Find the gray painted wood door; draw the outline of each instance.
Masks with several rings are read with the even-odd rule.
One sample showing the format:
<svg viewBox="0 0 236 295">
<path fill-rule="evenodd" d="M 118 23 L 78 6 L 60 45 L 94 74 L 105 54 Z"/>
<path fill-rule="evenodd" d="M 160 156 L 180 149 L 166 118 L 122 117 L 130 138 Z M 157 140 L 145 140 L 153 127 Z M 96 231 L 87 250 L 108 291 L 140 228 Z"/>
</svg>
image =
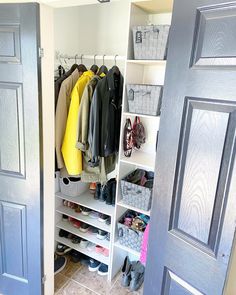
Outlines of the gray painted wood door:
<svg viewBox="0 0 236 295">
<path fill-rule="evenodd" d="M 144 295 L 182 295 L 193 294 L 222 295 L 235 231 L 236 217 L 236 169 L 235 164 L 236 98 L 236 2 L 217 0 L 175 0 L 169 47 L 166 77 L 159 136 L 154 195 L 154 200 L 152 212 Z"/>
<path fill-rule="evenodd" d="M 40 208 L 42 189 L 40 171 L 40 123 L 38 54 L 39 42 L 39 8 L 37 4 L 0 4 L 0 294 L 7 295 L 41 295 L 41 250 L 42 243 L 41 236 L 41 213 Z"/>
</svg>

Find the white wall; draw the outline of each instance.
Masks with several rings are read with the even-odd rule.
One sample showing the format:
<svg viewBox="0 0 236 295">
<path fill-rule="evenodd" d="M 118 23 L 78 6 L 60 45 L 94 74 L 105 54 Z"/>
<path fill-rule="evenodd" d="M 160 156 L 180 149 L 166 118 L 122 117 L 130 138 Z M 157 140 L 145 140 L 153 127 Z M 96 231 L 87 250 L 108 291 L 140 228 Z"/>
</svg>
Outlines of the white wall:
<svg viewBox="0 0 236 295">
<path fill-rule="evenodd" d="M 126 56 L 129 13 L 129 0 L 126 1 L 121 1 L 104 4 L 98 4 L 66 8 L 56 8 L 54 14 L 55 18 L 54 22 L 55 28 L 55 50 L 68 55 L 82 54 L 89 55 L 97 54 L 98 55 L 115 55 Z M 89 65 L 93 64 L 93 61 L 88 61 L 84 60 L 84 64 Z M 112 66 L 115 62 L 110 63 L 106 62 L 107 66 Z M 102 61 L 97 61 L 98 66 L 102 64 Z"/>
</svg>

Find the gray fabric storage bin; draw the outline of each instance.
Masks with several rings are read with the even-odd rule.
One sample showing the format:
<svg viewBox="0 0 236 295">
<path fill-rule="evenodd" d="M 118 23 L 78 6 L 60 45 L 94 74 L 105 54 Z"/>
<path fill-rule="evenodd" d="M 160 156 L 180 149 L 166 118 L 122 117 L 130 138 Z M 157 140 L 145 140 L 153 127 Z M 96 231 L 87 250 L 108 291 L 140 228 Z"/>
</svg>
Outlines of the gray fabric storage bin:
<svg viewBox="0 0 236 295">
<path fill-rule="evenodd" d="M 127 88 L 127 89 L 128 111 L 131 113 L 142 114 L 146 115 L 159 116 L 160 114 L 163 87 L 159 85 L 155 85 L 135 84 L 129 84 L 128 83 Z"/>
<path fill-rule="evenodd" d="M 118 223 L 118 230 L 119 240 L 120 244 L 132 249 L 138 252 L 142 251 L 141 250 L 142 243 L 143 237 L 144 232 L 138 231 L 136 231 L 123 224 L 119 222 Z M 122 220 L 123 216 L 127 213 L 125 213 L 120 220 Z"/>
<path fill-rule="evenodd" d="M 75 197 L 80 195 L 84 192 L 88 190 L 88 184 L 83 182 L 79 179 L 76 180 L 77 179 L 73 178 L 74 180 L 73 182 L 70 178 L 65 177 L 59 179 L 60 189 L 61 193 L 66 195 L 69 196 Z"/>
<path fill-rule="evenodd" d="M 151 207 L 152 199 L 152 189 L 135 184 L 127 181 L 123 179 L 122 181 L 121 179 L 121 187 L 122 201 L 126 204 L 145 211 L 149 211 Z"/>
<path fill-rule="evenodd" d="M 147 26 L 137 26 L 133 27 L 133 32 L 134 54 L 134 58 L 138 60 L 144 59 L 151 60 L 163 60 L 166 58 L 167 46 L 169 32 L 170 26 L 168 25 L 149 25 Z"/>
</svg>

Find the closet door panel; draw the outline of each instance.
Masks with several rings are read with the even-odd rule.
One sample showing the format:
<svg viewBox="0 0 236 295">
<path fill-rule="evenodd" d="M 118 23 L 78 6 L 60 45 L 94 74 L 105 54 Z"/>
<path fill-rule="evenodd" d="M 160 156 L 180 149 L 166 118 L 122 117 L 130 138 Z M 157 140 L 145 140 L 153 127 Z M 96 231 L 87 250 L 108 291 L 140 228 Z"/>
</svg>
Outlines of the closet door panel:
<svg viewBox="0 0 236 295">
<path fill-rule="evenodd" d="M 42 186 L 42 178 L 41 173 L 42 169 L 41 152 L 41 111 L 39 63 L 39 4 L 0 4 L 0 294 L 13 295 L 37 295 L 42 294 L 42 220 L 41 216 Z"/>
<path fill-rule="evenodd" d="M 220 0 L 176 0 L 175 2 L 169 41 L 168 56 L 159 135 L 156 165 L 157 169 L 154 188 L 154 200 L 152 209 L 148 255 L 144 291 L 144 295 L 179 294 L 189 294 L 222 295 L 223 293 L 234 239 L 236 214 L 236 187 L 235 183 L 236 171 L 235 163 L 236 143 L 236 85 L 235 81 L 236 33 L 236 4 L 231 2 L 224 3 Z"/>
</svg>

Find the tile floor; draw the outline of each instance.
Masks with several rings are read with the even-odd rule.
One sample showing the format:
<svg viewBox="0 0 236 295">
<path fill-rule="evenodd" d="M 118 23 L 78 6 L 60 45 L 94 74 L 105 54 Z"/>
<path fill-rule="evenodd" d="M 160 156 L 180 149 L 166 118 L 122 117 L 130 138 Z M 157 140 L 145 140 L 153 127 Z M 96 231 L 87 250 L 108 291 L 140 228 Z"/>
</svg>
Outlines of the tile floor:
<svg viewBox="0 0 236 295">
<path fill-rule="evenodd" d="M 68 262 L 67 265 L 63 271 L 55 276 L 55 295 L 117 295 L 125 295 L 129 294 L 138 295 L 142 295 L 143 293 L 142 287 L 138 292 L 130 292 L 129 289 L 123 288 L 120 283 L 120 273 L 115 277 L 112 282 L 108 282 L 106 276 L 104 277 L 97 275 L 97 273 L 89 272 L 87 266 L 82 265 L 79 263 Z"/>
</svg>

